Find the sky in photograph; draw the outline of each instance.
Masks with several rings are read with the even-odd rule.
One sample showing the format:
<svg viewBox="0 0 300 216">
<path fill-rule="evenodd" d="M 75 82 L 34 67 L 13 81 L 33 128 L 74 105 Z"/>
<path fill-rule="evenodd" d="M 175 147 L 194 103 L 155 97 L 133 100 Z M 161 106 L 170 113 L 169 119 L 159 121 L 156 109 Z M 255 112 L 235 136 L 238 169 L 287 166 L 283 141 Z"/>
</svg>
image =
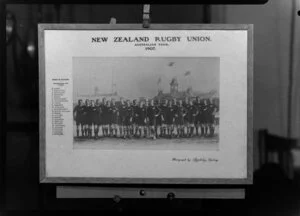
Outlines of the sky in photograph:
<svg viewBox="0 0 300 216">
<path fill-rule="evenodd" d="M 205 93 L 214 90 L 219 91 L 219 82 L 220 60 L 218 57 L 73 57 L 73 77 L 74 99 L 79 95 L 93 95 L 96 87 L 99 94 L 107 93 L 111 93 L 113 84 L 119 96 L 129 99 L 142 97 L 151 98 L 156 95 L 160 87 L 164 93 L 170 93 L 170 81 L 176 77 L 179 84 L 179 91 L 184 91 L 191 85 L 193 90 Z"/>
</svg>

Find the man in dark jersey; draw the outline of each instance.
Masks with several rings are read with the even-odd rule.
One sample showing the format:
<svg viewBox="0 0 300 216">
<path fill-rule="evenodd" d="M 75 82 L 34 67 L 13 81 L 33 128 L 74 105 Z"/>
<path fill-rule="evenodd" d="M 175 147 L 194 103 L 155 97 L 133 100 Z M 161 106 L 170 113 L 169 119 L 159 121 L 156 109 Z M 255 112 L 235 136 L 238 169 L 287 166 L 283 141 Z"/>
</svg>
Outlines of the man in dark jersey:
<svg viewBox="0 0 300 216">
<path fill-rule="evenodd" d="M 107 113 L 106 114 L 106 123 L 107 127 L 106 130 L 107 136 L 111 136 L 111 122 L 112 114 L 111 103 L 108 99 L 106 102 Z"/>
<path fill-rule="evenodd" d="M 133 112 L 132 107 L 129 100 L 127 100 L 125 104 L 124 115 L 124 138 L 132 138 L 130 137 L 134 134 L 132 134 L 132 128 Z"/>
<path fill-rule="evenodd" d="M 212 137 L 214 136 L 215 127 L 214 129 L 214 122 L 215 120 L 214 115 L 217 110 L 217 109 L 216 105 L 212 103 L 210 99 L 207 99 L 207 107 L 208 105 L 207 112 L 207 126 L 209 129 L 209 135 L 207 136 Z"/>
<path fill-rule="evenodd" d="M 161 117 L 162 123 L 160 136 L 162 137 L 166 137 L 167 135 L 167 118 L 168 114 L 167 116 L 168 112 L 167 110 L 168 108 L 168 103 L 169 103 L 167 99 L 165 99 L 163 104 L 161 106 Z"/>
<path fill-rule="evenodd" d="M 110 113 L 111 115 L 111 123 L 110 132 L 112 136 L 117 137 L 117 130 L 118 114 L 118 109 L 115 103 L 115 100 L 113 99 L 111 99 Z"/>
<path fill-rule="evenodd" d="M 96 109 L 95 119 L 94 130 L 95 138 L 97 139 L 99 136 L 99 132 L 101 124 L 101 107 L 100 100 L 98 99 L 96 99 L 95 107 Z"/>
<path fill-rule="evenodd" d="M 209 126 L 208 127 L 209 117 L 209 104 L 208 99 L 204 99 L 204 101 L 203 99 L 204 103 L 202 107 L 204 108 L 202 108 L 203 112 L 203 123 L 204 137 L 207 137 L 208 136 L 208 132 Z"/>
<path fill-rule="evenodd" d="M 84 129 L 83 127 L 84 133 L 84 135 L 82 136 L 86 137 L 88 136 L 89 124 L 89 118 L 88 120 L 90 102 L 89 99 L 86 99 L 85 102 L 83 109 L 83 123 Z"/>
<path fill-rule="evenodd" d="M 177 107 L 176 124 L 177 133 L 177 137 L 184 137 L 184 119 L 187 113 L 187 111 L 185 107 L 183 105 L 182 99 L 181 101 L 180 99 Z"/>
<path fill-rule="evenodd" d="M 212 105 L 213 103 L 215 107 L 214 120 L 214 124 L 215 126 L 219 125 L 219 108 L 220 110 L 219 104 L 219 100 L 218 98 L 214 98 L 213 100 L 212 98 Z"/>
<path fill-rule="evenodd" d="M 150 134 L 150 128 L 148 114 L 147 115 L 149 106 L 149 101 L 150 100 L 146 99 L 144 104 L 145 112 L 145 121 L 144 132 L 144 136 L 145 138 L 149 136 Z"/>
<path fill-rule="evenodd" d="M 150 131 L 150 137 L 153 137 L 151 138 L 156 139 L 156 119 L 159 114 L 160 111 L 158 107 L 154 105 L 154 101 L 153 98 L 150 102 L 150 105 L 148 106 L 147 113 L 147 118 L 149 123 Z"/>
<path fill-rule="evenodd" d="M 202 116 L 202 107 L 201 102 L 199 97 L 197 95 L 196 100 L 194 104 L 198 110 L 198 113 L 196 117 L 195 118 L 194 127 L 195 125 L 196 132 L 196 136 L 199 136 L 199 130 L 201 126 Z M 202 132 L 201 135 L 202 137 Z"/>
<path fill-rule="evenodd" d="M 94 131 L 94 136 L 96 139 L 96 128 L 98 123 L 97 118 L 98 120 L 98 111 L 96 105 L 95 107 L 95 102 L 96 101 L 92 100 L 90 102 L 90 107 L 88 117 L 89 115 L 89 138 L 91 138 L 93 134 Z"/>
<path fill-rule="evenodd" d="M 133 116 L 132 127 L 133 132 L 132 130 L 132 132 L 133 136 L 137 136 L 138 128 L 138 115 L 137 110 L 138 112 L 138 106 L 137 101 L 138 100 L 134 99 L 132 105 Z"/>
<path fill-rule="evenodd" d="M 161 136 L 161 129 L 162 123 L 162 119 L 161 104 L 159 100 L 157 101 L 155 101 L 155 116 L 154 114 L 155 118 L 154 124 L 155 128 L 155 138 L 159 138 L 157 137 Z M 160 133 L 157 132 L 160 131 Z"/>
<path fill-rule="evenodd" d="M 105 97 L 102 99 L 101 108 L 101 120 L 102 132 L 102 136 L 104 137 L 108 136 L 108 112 L 107 101 Z"/>
<path fill-rule="evenodd" d="M 214 133 L 218 132 L 216 131 L 219 125 L 219 113 L 220 109 L 219 104 L 219 99 L 215 98 L 213 99 L 212 100 L 212 104 L 214 104 L 215 108 L 215 110 L 213 114 L 213 118 L 214 122 L 213 124 L 214 128 Z"/>
<path fill-rule="evenodd" d="M 199 113 L 197 119 L 198 117 L 198 123 L 200 127 L 201 131 L 200 137 L 205 137 L 206 135 L 205 131 L 206 125 L 206 107 L 205 103 L 206 99 L 200 99 L 200 104 L 197 105 L 198 111 Z"/>
<path fill-rule="evenodd" d="M 135 117 L 134 108 L 133 101 L 128 100 L 128 104 L 129 108 L 128 106 L 127 111 L 130 116 L 127 120 L 128 120 L 128 122 L 129 126 L 128 126 L 130 138 L 132 138 L 134 136 L 135 130 L 134 125 Z"/>
<path fill-rule="evenodd" d="M 107 136 L 111 137 L 113 134 L 112 124 L 113 112 L 112 105 L 110 100 L 107 100 L 106 104 L 107 110 L 107 116 L 106 114 L 107 120 Z"/>
<path fill-rule="evenodd" d="M 144 104 L 144 101 L 140 101 L 140 103 L 137 109 L 137 113 L 136 114 L 138 126 L 139 137 L 141 138 L 143 137 L 142 133 L 144 130 L 144 136 L 146 136 L 144 128 L 145 128 L 146 124 L 146 108 Z"/>
<path fill-rule="evenodd" d="M 81 131 L 81 135 L 82 137 L 84 133 L 83 126 L 83 119 L 84 107 L 82 103 L 82 99 L 78 100 L 78 105 L 75 106 L 73 112 L 74 119 L 76 123 L 76 127 L 77 137 L 79 137 L 79 131 Z"/>
<path fill-rule="evenodd" d="M 174 132 L 176 128 L 176 135 L 179 136 L 179 123 L 178 108 L 177 99 L 175 98 L 173 98 L 172 103 L 172 111 L 171 109 L 172 113 L 172 137 L 174 136 L 173 132 Z"/>
<path fill-rule="evenodd" d="M 90 138 L 91 138 L 92 134 L 93 117 L 93 114 L 92 109 L 93 109 L 92 105 L 94 105 L 93 102 L 94 102 L 93 100 L 89 100 L 89 103 L 87 107 L 86 108 L 87 113 L 86 117 L 87 133 L 87 137 Z"/>
<path fill-rule="evenodd" d="M 186 97 L 183 103 L 183 107 L 185 108 L 186 114 L 184 117 L 184 137 L 188 137 L 187 136 L 189 133 L 189 114 L 188 116 L 189 110 L 189 99 L 190 98 Z"/>
<path fill-rule="evenodd" d="M 170 100 L 168 103 L 168 105 L 166 111 L 166 118 L 167 132 L 167 136 L 170 138 L 172 138 L 173 135 L 174 125 L 175 112 L 173 106 L 173 102 Z"/>
<path fill-rule="evenodd" d="M 196 117 L 198 114 L 198 110 L 193 101 L 194 100 L 190 100 L 189 103 L 188 110 L 188 114 L 189 130 L 189 137 L 193 137 L 194 135 L 195 121 Z"/>
<path fill-rule="evenodd" d="M 140 125 L 141 117 L 140 118 L 141 114 L 141 109 L 143 105 L 142 101 L 140 101 L 139 105 L 136 104 L 136 100 L 134 100 L 133 103 L 134 120 L 134 125 L 135 129 L 134 134 L 136 137 L 141 137 Z"/>
<path fill-rule="evenodd" d="M 123 98 L 120 98 L 120 101 L 118 107 L 118 123 L 119 133 L 120 137 L 126 138 L 125 137 L 125 125 L 126 111 L 127 107 L 125 103 Z"/>
</svg>

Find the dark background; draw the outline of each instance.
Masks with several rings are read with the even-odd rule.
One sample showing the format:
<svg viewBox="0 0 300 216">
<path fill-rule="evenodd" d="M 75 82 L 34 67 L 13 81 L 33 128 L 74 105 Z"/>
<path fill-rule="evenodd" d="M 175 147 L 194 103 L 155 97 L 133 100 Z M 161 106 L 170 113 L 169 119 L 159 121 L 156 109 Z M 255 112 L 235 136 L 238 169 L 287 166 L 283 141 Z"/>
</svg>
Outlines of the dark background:
<svg viewBox="0 0 300 216">
<path fill-rule="evenodd" d="M 263 5 L 250 6 L 216 5 L 151 5 L 151 23 L 249 23 L 254 24 L 254 131 L 255 136 L 254 151 L 254 185 L 246 186 L 246 200 L 240 200 L 157 200 L 123 200 L 118 204 L 111 200 L 102 200 L 98 199 L 88 200 L 73 200 L 63 199 L 58 201 L 55 197 L 55 184 L 39 185 L 38 96 L 38 72 L 37 23 L 109 23 L 111 17 L 115 17 L 118 23 L 142 23 L 142 4 L 122 5 L 93 5 L 65 4 L 58 5 L 48 4 L 6 4 L 5 14 L 6 18 L 6 27 L 13 23 L 13 32 L 6 34 L 5 53 L 5 70 L 1 71 L 2 97 L 6 103 L 1 103 L 2 109 L 4 152 L 2 159 L 4 171 L 4 191 L 1 191 L 1 209 L 8 211 L 57 210 L 65 209 L 70 210 L 99 210 L 130 211 L 134 210 L 147 211 L 199 211 L 210 214 L 221 215 L 225 212 L 240 215 L 267 215 L 271 214 L 282 215 L 295 215 L 300 214 L 299 183 L 298 170 L 300 154 L 298 148 L 280 148 L 279 152 L 288 151 L 293 160 L 291 166 L 287 169 L 276 159 L 267 163 L 262 161 L 260 156 L 264 154 L 265 148 L 261 148 L 261 138 L 267 134 L 258 132 L 266 129 L 275 136 L 271 146 L 288 145 L 292 142 L 296 144 L 299 133 L 290 115 L 298 112 L 291 108 L 297 97 L 289 94 L 291 74 L 295 73 L 289 66 L 300 59 L 291 55 L 291 50 L 298 49 L 294 39 L 296 27 L 292 14 L 297 12 L 296 4 L 275 0 Z M 217 187 L 230 187 L 221 185 Z"/>
</svg>

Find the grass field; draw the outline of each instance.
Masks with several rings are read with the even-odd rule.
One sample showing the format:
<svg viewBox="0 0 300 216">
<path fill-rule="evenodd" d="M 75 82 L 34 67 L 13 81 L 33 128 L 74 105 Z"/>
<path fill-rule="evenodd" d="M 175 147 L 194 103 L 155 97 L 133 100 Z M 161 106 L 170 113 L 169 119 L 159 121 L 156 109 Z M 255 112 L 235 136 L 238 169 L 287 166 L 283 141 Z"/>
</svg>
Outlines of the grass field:
<svg viewBox="0 0 300 216">
<path fill-rule="evenodd" d="M 74 138 L 74 146 L 73 144 L 74 149 L 99 149 L 108 150 L 112 149 L 116 150 L 120 149 L 145 150 L 149 149 L 150 150 L 200 150 L 217 151 L 219 146 L 218 141 L 219 139 L 217 134 L 215 137 L 209 138 L 191 137 L 193 138 L 171 138 L 173 139 L 163 138 L 155 139 L 155 140 L 148 138 L 135 138 L 129 139 L 115 138 L 111 138 L 107 137 L 95 139 L 79 138 Z"/>
</svg>

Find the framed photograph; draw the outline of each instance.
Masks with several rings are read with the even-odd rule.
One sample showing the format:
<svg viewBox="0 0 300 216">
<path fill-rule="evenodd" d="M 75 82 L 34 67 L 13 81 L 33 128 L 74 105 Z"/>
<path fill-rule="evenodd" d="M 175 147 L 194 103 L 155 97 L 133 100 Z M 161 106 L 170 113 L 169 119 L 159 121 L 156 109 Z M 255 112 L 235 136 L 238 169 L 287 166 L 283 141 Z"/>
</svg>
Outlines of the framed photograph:
<svg viewBox="0 0 300 216">
<path fill-rule="evenodd" d="M 117 24 L 113 25 L 83 24 L 39 24 L 40 133 L 40 181 L 44 183 L 64 183 L 149 184 L 252 184 L 252 147 L 253 119 L 252 108 L 253 86 L 253 25 L 243 25 L 153 24 L 146 30 L 139 24 Z"/>
</svg>

